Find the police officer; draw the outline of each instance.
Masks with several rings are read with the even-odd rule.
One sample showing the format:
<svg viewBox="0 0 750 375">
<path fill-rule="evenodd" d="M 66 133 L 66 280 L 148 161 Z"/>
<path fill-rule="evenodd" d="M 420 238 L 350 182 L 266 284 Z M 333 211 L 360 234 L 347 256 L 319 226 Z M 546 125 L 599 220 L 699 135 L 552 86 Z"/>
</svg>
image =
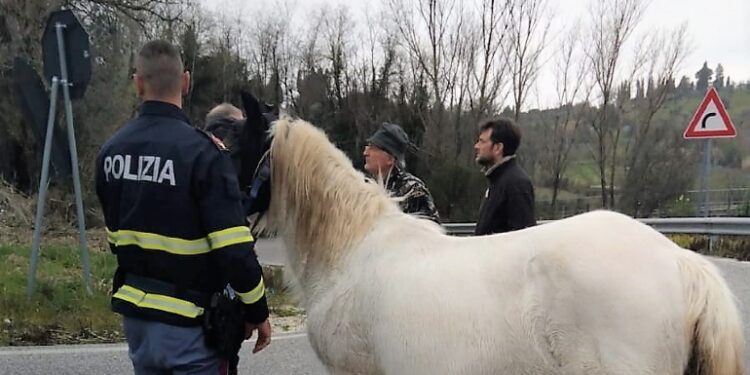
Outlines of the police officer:
<svg viewBox="0 0 750 375">
<path fill-rule="evenodd" d="M 409 142 L 408 137 L 404 131 L 399 125 L 390 123 L 383 123 L 379 129 L 368 139 L 363 154 L 365 161 L 364 169 L 374 178 L 384 182 L 386 189 L 395 197 L 403 198 L 398 202 L 403 212 L 429 219 L 437 223 L 440 222 L 439 215 L 429 191 L 423 181 L 405 170 L 405 164 L 404 155 Z"/>
<path fill-rule="evenodd" d="M 103 209 L 110 248 L 117 257 L 118 265 L 113 282 L 112 310 L 123 315 L 124 329 L 136 374 L 220 374 L 226 372 L 226 364 L 215 349 L 206 345 L 202 324 L 212 295 L 230 283 L 242 303 L 246 339 L 256 330 L 259 336 L 252 352 L 258 352 L 270 343 L 271 331 L 261 270 L 254 251 L 254 240 L 245 224 L 238 185 L 231 161 L 209 135 L 191 126 L 181 108 L 181 100 L 189 88 L 190 76 L 184 69 L 178 50 L 167 42 L 156 40 L 144 44 L 136 59 L 136 72 L 133 76 L 138 96 L 143 100 L 137 117 L 120 129 L 104 144 L 97 159 L 96 190 Z"/>
</svg>

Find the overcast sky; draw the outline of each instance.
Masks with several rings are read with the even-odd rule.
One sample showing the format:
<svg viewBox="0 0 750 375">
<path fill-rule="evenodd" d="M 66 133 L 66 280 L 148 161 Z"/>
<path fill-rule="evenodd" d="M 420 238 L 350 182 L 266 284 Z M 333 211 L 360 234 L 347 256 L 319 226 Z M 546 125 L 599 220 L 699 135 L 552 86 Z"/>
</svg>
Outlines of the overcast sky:
<svg viewBox="0 0 750 375">
<path fill-rule="evenodd" d="M 750 81 L 750 0 L 651 0 L 635 35 L 650 29 L 664 30 L 673 28 L 686 21 L 691 50 L 681 67 L 677 79 L 685 74 L 693 79 L 696 72 L 706 60 L 710 68 L 714 69 L 719 62 L 724 67 L 725 75 L 730 77 L 734 82 L 743 81 Z M 559 31 L 579 16 L 587 14 L 587 7 L 590 0 L 550 0 L 550 6 L 555 10 L 552 28 Z M 255 10 L 276 4 L 278 0 L 253 0 L 246 2 L 239 0 L 200 0 L 207 9 L 225 14 L 231 9 L 230 14 L 242 13 L 257 14 Z M 305 15 L 311 10 L 326 3 L 334 5 L 348 4 L 355 19 L 362 19 L 366 4 L 381 1 L 369 0 L 285 0 L 292 4 L 301 4 L 295 22 L 305 22 Z M 543 92 L 548 90 L 541 81 L 539 90 Z M 527 107 L 535 107 L 534 103 L 527 103 Z M 546 81 L 544 73 L 539 79 Z"/>
<path fill-rule="evenodd" d="M 713 69 L 720 62 L 723 66 L 726 74 L 730 76 L 735 80 L 750 81 L 750 0 L 653 0 L 644 17 L 642 27 L 657 27 L 661 25 L 673 26 L 687 20 L 689 35 L 694 48 L 684 64 L 683 74 L 693 77 L 704 61 L 708 61 L 709 66 Z M 586 3 L 578 0 L 573 1 L 567 0 L 572 3 Z"/>
</svg>

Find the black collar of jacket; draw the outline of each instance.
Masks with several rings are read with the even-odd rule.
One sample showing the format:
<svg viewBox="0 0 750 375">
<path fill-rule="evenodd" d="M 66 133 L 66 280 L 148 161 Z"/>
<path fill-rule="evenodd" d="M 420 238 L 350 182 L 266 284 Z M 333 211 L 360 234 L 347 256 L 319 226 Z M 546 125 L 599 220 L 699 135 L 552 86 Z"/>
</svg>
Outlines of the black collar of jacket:
<svg viewBox="0 0 750 375">
<path fill-rule="evenodd" d="M 501 175 L 502 175 L 502 171 L 503 171 L 511 167 L 511 166 L 516 164 L 516 158 L 511 158 L 513 159 L 508 160 L 495 168 L 490 174 L 486 176 L 488 179 L 492 180 L 496 178 Z"/>
<path fill-rule="evenodd" d="M 189 119 L 181 109 L 175 105 L 170 103 L 158 101 L 144 101 L 139 108 L 139 116 L 149 116 L 147 115 L 157 116 L 172 117 L 190 124 Z"/>
</svg>

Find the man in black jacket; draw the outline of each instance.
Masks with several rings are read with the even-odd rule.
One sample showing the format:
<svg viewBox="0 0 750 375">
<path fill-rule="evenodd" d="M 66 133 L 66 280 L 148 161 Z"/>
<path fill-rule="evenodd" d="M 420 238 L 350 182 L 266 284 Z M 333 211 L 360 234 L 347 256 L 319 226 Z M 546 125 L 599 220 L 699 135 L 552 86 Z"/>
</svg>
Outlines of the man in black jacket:
<svg viewBox="0 0 750 375">
<path fill-rule="evenodd" d="M 519 166 L 516 157 L 516 151 L 520 143 L 521 135 L 519 127 L 510 119 L 500 118 L 483 122 L 480 126 L 480 134 L 474 146 L 477 163 L 481 165 L 483 170 L 489 181 L 480 209 L 479 217 L 476 223 L 475 235 L 482 235 L 512 231 L 525 228 L 536 224 L 534 212 L 534 190 L 531 180 L 524 170 Z"/>
</svg>

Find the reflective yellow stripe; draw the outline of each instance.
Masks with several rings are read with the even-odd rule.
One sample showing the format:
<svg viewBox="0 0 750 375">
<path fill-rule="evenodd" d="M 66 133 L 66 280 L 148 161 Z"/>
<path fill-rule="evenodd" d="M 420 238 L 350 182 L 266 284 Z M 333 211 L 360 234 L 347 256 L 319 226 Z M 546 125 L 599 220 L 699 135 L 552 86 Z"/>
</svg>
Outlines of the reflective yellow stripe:
<svg viewBox="0 0 750 375">
<path fill-rule="evenodd" d="M 112 297 L 129 302 L 141 308 L 146 308 L 159 310 L 190 318 L 194 318 L 203 314 L 204 309 L 195 305 L 191 302 L 164 295 L 147 293 L 128 285 L 122 285 Z"/>
<path fill-rule="evenodd" d="M 165 236 L 152 233 L 127 230 L 111 231 L 107 228 L 108 241 L 116 246 L 136 245 L 144 249 L 159 250 L 174 254 L 183 255 L 195 255 L 207 253 L 211 251 L 211 246 L 206 238 L 202 238 L 194 240 L 187 240 L 179 238 Z"/>
<path fill-rule="evenodd" d="M 214 232 L 208 234 L 208 241 L 212 249 L 216 250 L 224 247 L 236 244 L 248 242 L 253 242 L 254 240 L 247 226 L 238 226 Z"/>
<path fill-rule="evenodd" d="M 251 304 L 256 302 L 262 298 L 264 294 L 265 290 L 264 283 L 262 277 L 257 286 L 253 290 L 244 293 L 235 291 L 240 298 L 241 301 L 246 304 Z"/>
</svg>

